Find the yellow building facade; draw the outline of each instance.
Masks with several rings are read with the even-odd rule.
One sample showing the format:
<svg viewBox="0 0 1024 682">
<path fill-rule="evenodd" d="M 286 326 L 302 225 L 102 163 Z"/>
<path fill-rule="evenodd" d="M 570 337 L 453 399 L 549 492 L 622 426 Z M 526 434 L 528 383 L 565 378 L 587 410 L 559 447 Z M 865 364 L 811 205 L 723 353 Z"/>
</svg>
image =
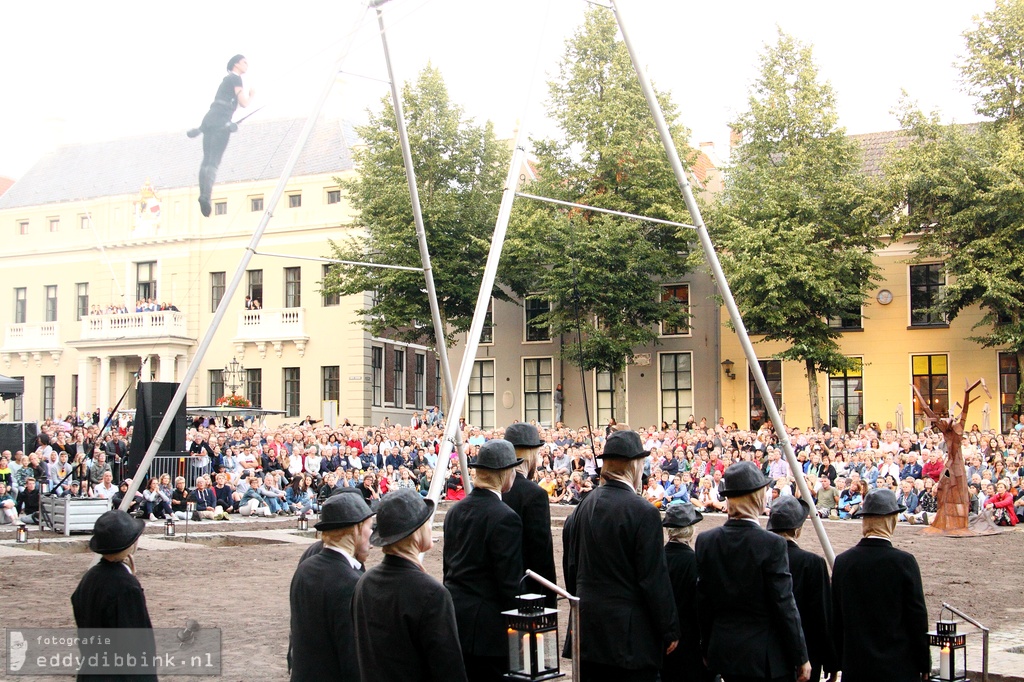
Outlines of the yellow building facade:
<svg viewBox="0 0 1024 682">
<path fill-rule="evenodd" d="M 969 337 L 984 336 L 985 328 L 972 329 L 984 316 L 978 306 L 967 309 L 951 322 L 931 317 L 920 311 L 945 283 L 940 262 L 916 262 L 913 237 L 889 244 L 876 255 L 883 280 L 863 306 L 859 320 L 833 321 L 835 326 L 844 327 L 839 344 L 843 354 L 859 360 L 860 368 L 841 376 L 818 375 L 818 402 L 823 422 L 851 430 L 861 423 L 893 424 L 920 430 L 926 425 L 911 386 L 916 385 L 936 413 L 944 414 L 957 402 L 963 402 L 965 382 L 984 379 L 993 397 L 983 396 L 970 407 L 969 423 L 1004 429 L 1012 414 L 1012 400 L 1016 387 L 1016 357 L 1010 354 L 982 346 Z M 804 429 L 812 424 L 808 381 L 803 363 L 775 361 L 772 356 L 787 349 L 787 344 L 759 342 L 762 337 L 750 337 L 780 409 L 784 407 L 786 424 Z M 756 428 L 766 416 L 736 334 L 725 326 L 729 316 L 723 307 L 721 347 L 722 360 L 734 363 L 731 380 L 727 375 L 722 391 L 722 413 L 728 423 L 735 422 L 741 428 Z"/>
<path fill-rule="evenodd" d="M 197 180 L 202 145 L 177 133 L 60 148 L 42 160 L 0 198 L 0 234 L 4 235 L 0 261 L 0 319 L 4 324 L 0 373 L 25 380 L 25 396 L 0 407 L 3 421 L 35 421 L 77 408 L 82 412 L 113 407 L 140 371 L 139 379 L 180 382 L 219 305 L 229 308 L 189 388 L 188 405 L 209 405 L 234 389 L 260 407 L 285 411 L 284 422 L 311 415 L 320 420 L 326 410 L 359 424 L 376 423 L 386 416 L 406 421 L 410 412 L 436 400 L 436 361 L 426 348 L 369 337 L 354 311 L 367 305 L 366 296 L 326 297 L 319 291 L 326 264 L 314 259 L 329 255 L 328 240 L 342 240 L 352 228 L 353 213 L 336 180 L 355 174 L 351 153 L 356 136 L 343 122 L 318 121 L 234 298 L 221 300 L 261 218 L 304 121 L 280 120 L 242 126 L 227 149 L 213 194 L 213 215 L 205 219 L 199 214 Z M 172 307 L 172 311 L 136 311 L 141 298 Z M 243 367 L 234 377 L 221 371 L 234 360 Z M 135 392 L 129 389 L 123 407 L 134 407 Z M 258 310 L 248 309 L 247 300 L 261 302 Z"/>
</svg>

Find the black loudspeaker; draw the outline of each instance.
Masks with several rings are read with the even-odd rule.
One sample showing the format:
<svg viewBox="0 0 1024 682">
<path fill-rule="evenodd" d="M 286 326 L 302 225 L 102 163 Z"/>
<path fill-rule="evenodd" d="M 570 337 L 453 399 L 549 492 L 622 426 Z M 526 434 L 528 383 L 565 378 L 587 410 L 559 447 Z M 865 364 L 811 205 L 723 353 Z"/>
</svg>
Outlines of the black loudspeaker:
<svg viewBox="0 0 1024 682">
<path fill-rule="evenodd" d="M 12 455 L 20 450 L 27 454 L 35 451 L 33 445 L 36 438 L 38 425 L 34 422 L 2 422 L 0 426 L 0 452 L 10 450 Z"/>
<path fill-rule="evenodd" d="M 179 384 L 171 382 L 140 382 L 137 389 L 135 417 L 133 421 L 133 435 L 129 455 L 129 463 L 123 476 L 131 477 L 144 457 L 166 413 Z M 186 404 L 183 400 L 175 415 L 172 427 L 168 431 L 159 448 L 158 453 L 179 453 L 185 450 L 186 417 Z"/>
</svg>

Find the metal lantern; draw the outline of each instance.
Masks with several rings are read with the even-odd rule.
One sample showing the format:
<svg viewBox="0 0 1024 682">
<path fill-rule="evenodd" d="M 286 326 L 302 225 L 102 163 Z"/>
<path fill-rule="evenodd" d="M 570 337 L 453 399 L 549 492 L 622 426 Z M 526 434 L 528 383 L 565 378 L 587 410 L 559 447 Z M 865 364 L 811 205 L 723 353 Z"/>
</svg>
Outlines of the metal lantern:
<svg viewBox="0 0 1024 682">
<path fill-rule="evenodd" d="M 559 670 L 558 633 L 558 613 L 556 609 L 546 608 L 544 595 L 536 594 L 522 594 L 517 597 L 519 608 L 503 612 L 508 625 L 509 663 L 509 672 L 505 675 L 505 679 L 527 681 L 546 680 L 564 676 Z"/>
<path fill-rule="evenodd" d="M 50 482 L 48 478 L 42 477 L 40 481 L 40 495 L 48 495 L 50 492 Z"/>
<path fill-rule="evenodd" d="M 169 538 L 175 537 L 175 521 L 173 517 L 169 517 L 165 520 L 164 531 L 164 537 Z"/>
<path fill-rule="evenodd" d="M 304 515 L 300 515 L 298 519 L 297 526 L 298 531 L 308 531 L 308 518 Z"/>
<path fill-rule="evenodd" d="M 929 682 L 964 682 L 968 681 L 966 662 L 966 634 L 957 634 L 957 623 L 952 620 L 939 620 L 936 625 L 936 630 L 929 633 L 929 644 L 932 655 L 932 668 L 928 678 Z"/>
<path fill-rule="evenodd" d="M 16 530 L 16 543 L 23 544 L 27 543 L 27 526 L 23 524 L 18 526 Z"/>
</svg>

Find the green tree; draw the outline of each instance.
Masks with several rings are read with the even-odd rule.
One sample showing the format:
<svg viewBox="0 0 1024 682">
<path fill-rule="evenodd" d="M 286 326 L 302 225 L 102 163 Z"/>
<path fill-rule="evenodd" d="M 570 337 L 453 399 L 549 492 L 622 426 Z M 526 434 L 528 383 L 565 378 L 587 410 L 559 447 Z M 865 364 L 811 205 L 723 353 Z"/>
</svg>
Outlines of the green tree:
<svg viewBox="0 0 1024 682">
<path fill-rule="evenodd" d="M 691 236 L 674 228 L 583 210 L 564 210 L 519 199 L 511 222 L 502 268 L 504 279 L 518 296 L 537 295 L 549 301 L 551 312 L 537 319 L 537 326 L 550 327 L 553 334 L 581 334 L 582 344 L 566 344 L 565 358 L 583 369 L 621 373 L 637 348 L 658 342 L 657 323 L 686 324 L 687 314 L 677 302 L 661 300 L 660 281 L 674 281 L 685 272 Z M 556 79 L 549 83 L 549 115 L 563 132 L 559 139 L 533 140 L 539 179 L 526 187 L 528 192 L 572 202 L 681 222 L 688 216 L 623 42 L 616 39 L 617 26 L 610 11 L 595 8 L 588 11 L 583 25 L 567 42 Z M 678 147 L 686 150 L 687 130 L 675 123 L 671 128 Z M 675 118 L 675 110 L 666 94 L 660 97 L 670 122 Z"/>
<path fill-rule="evenodd" d="M 419 75 L 415 84 L 405 84 L 401 93 L 441 316 L 449 331 L 463 332 L 469 329 L 504 182 L 510 150 L 496 138 L 490 122 L 480 127 L 465 117 L 462 108 L 451 101 L 441 73 L 429 64 Z M 391 98 L 385 97 L 380 113 L 369 113 L 369 123 L 356 129 L 365 146 L 355 151 L 358 176 L 340 182 L 358 213 L 359 232 L 337 242 L 330 242 L 332 258 L 417 267 L 421 265 L 412 209 Z M 422 273 L 340 265 L 332 265 L 322 284 L 322 292 L 350 295 L 368 291 L 376 292 L 371 307 L 359 310 L 365 326 L 372 334 L 432 345 L 436 342 Z"/>
<path fill-rule="evenodd" d="M 997 0 L 994 10 L 975 18 L 976 24 L 975 28 L 964 33 L 968 53 L 960 60 L 959 66 L 966 90 L 977 98 L 975 109 L 979 114 L 1001 120 L 1016 121 L 1024 103 L 1024 3 L 1019 0 Z"/>
<path fill-rule="evenodd" d="M 821 424 L 817 372 L 832 373 L 852 368 L 852 361 L 841 353 L 837 341 L 843 332 L 829 321 L 858 316 L 868 292 L 880 277 L 871 255 L 879 244 L 880 226 L 869 182 L 860 172 L 860 150 L 839 125 L 832 86 L 819 81 L 811 49 L 780 30 L 775 46 L 767 46 L 760 58 L 760 73 L 751 90 L 748 108 L 733 125 L 743 134 L 724 191 L 710 213 L 708 223 L 746 326 L 765 341 L 782 341 L 791 345 L 776 358 L 803 362 L 808 380 L 812 422 Z"/>
</svg>

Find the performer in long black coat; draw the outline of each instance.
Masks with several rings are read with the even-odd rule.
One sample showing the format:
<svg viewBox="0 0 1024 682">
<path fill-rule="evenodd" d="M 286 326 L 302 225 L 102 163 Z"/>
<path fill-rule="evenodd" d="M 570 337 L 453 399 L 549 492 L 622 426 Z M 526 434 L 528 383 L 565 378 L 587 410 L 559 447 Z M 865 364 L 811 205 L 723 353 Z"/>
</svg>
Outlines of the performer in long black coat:
<svg viewBox="0 0 1024 682">
<path fill-rule="evenodd" d="M 474 681 L 499 680 L 508 669 L 508 644 L 506 619 L 501 612 L 515 608 L 520 582 L 524 574 L 522 564 L 522 522 L 517 514 L 501 500 L 501 495 L 511 487 L 516 468 L 521 462 L 510 442 L 494 438 L 481 446 L 477 459 L 468 465 L 477 469 L 473 491 L 449 510 L 444 520 L 443 574 L 445 586 L 451 594 L 455 609 L 463 657 L 469 678 Z"/>
<path fill-rule="evenodd" d="M 810 667 L 793 590 L 785 539 L 761 529 L 757 519 L 764 508 L 764 489 L 770 482 L 752 462 L 740 461 L 727 468 L 718 491 L 727 498 L 729 518 L 723 526 L 703 532 L 697 537 L 695 549 L 698 567 L 698 610 L 704 656 L 710 668 L 730 682 L 767 681 L 792 682 L 795 675 L 798 682 L 806 682 L 810 674 Z"/>
<path fill-rule="evenodd" d="M 897 504 L 895 494 L 889 489 L 876 489 L 869 492 L 855 516 L 861 517 L 863 539 L 855 546 L 837 556 L 833 569 L 834 641 L 844 682 L 919 682 L 931 666 L 927 635 L 928 619 L 920 570 L 913 555 L 893 547 L 891 539 L 895 530 L 897 514 L 906 509 Z"/>
<path fill-rule="evenodd" d="M 82 646 L 81 653 L 88 659 L 91 653 L 106 653 L 111 660 L 115 653 L 130 653 L 137 657 L 145 651 L 150 659 L 155 651 L 155 639 L 143 589 L 134 572 L 133 556 L 139 538 L 145 529 L 145 522 L 119 510 L 107 511 L 96 520 L 89 548 L 102 555 L 102 559 L 85 573 L 71 597 L 75 621 L 78 628 L 136 628 L 150 631 L 148 635 L 140 634 L 140 647 L 131 646 L 124 651 L 113 648 Z M 115 681 L 125 680 L 146 682 L 158 680 L 154 669 L 139 667 L 129 675 L 104 674 L 102 678 L 88 673 L 87 664 L 77 679 L 81 682 L 101 679 Z M 102 668 L 92 672 L 101 673 Z"/>
<path fill-rule="evenodd" d="M 664 654 L 674 650 L 679 640 L 679 624 L 665 557 L 660 512 L 637 494 L 646 454 L 638 434 L 632 431 L 616 431 L 608 437 L 603 450 L 602 485 L 587 496 L 566 521 L 563 531 L 563 571 L 566 589 L 580 598 L 581 632 L 581 669 L 586 682 L 645 682 L 655 680 L 662 666 Z"/>
<path fill-rule="evenodd" d="M 667 565 L 680 624 L 681 635 L 677 649 L 666 656 L 661 673 L 661 682 L 711 682 L 713 674 L 703 665 L 696 605 L 697 569 L 695 553 L 687 542 L 693 534 L 693 526 L 702 520 L 702 514 L 689 503 L 675 503 L 668 506 L 662 525 L 668 529 L 669 541 L 665 546 Z"/>
<path fill-rule="evenodd" d="M 782 496 L 772 504 L 767 529 L 786 539 L 790 570 L 793 580 L 793 589 L 811 666 L 810 682 L 820 682 L 822 670 L 827 674 L 838 671 L 838 664 L 832 640 L 832 596 L 827 564 L 824 558 L 800 548 L 795 539 L 799 538 L 802 526 L 811 510 L 807 505 L 794 496 Z"/>
<path fill-rule="evenodd" d="M 517 456 L 523 459 L 523 464 L 519 465 L 515 479 L 510 490 L 502 496 L 502 500 L 518 514 L 523 524 L 523 568 L 531 570 L 556 583 L 556 574 L 551 527 L 550 500 L 548 495 L 533 479 L 537 464 L 538 450 L 542 445 L 537 428 L 531 424 L 515 423 L 505 429 L 505 438 L 515 446 Z M 557 596 L 550 592 L 547 596 L 547 607 L 556 608 Z M 534 583 L 530 585 L 530 590 L 546 592 L 541 586 Z"/>
<path fill-rule="evenodd" d="M 290 588 L 290 631 L 288 659 L 292 682 L 321 680 L 328 669 L 342 680 L 359 679 L 352 614 L 352 600 L 356 584 L 363 573 L 362 563 L 367 558 L 373 513 L 359 495 L 339 495 L 328 499 L 321 511 L 321 519 L 315 526 L 323 535 L 323 546 L 319 553 L 301 562 L 293 575 Z"/>
<path fill-rule="evenodd" d="M 385 555 L 382 562 L 368 571 L 357 584 L 353 601 L 356 647 L 362 682 L 466 682 L 467 678 L 463 662 L 452 599 L 448 591 L 423 569 L 419 556 L 433 548 L 431 523 L 435 502 L 421 498 L 414 490 L 400 489 L 385 496 L 378 507 L 377 526 L 371 539 L 373 545 L 382 547 Z"/>
</svg>

